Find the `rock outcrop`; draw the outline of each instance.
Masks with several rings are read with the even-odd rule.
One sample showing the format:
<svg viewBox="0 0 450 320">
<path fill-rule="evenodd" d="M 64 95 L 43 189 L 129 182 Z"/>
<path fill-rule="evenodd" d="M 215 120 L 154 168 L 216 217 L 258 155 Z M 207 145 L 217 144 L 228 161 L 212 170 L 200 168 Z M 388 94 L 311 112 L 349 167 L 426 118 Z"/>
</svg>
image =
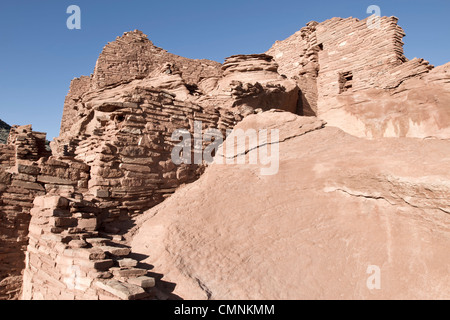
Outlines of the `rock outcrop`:
<svg viewBox="0 0 450 320">
<path fill-rule="evenodd" d="M 0 119 L 0 144 L 6 144 L 10 129 L 11 129 L 11 126 L 6 123 Z"/>
<path fill-rule="evenodd" d="M 299 90 L 295 82 L 291 80 L 287 80 L 278 73 L 278 66 L 273 59 L 273 57 L 265 54 L 255 54 L 251 55 L 238 55 L 227 58 L 224 63 L 222 68 L 224 72 L 222 77 L 218 82 L 217 88 L 209 94 L 217 97 L 226 94 L 231 94 L 232 107 L 237 107 L 241 110 L 251 109 L 249 110 L 260 109 L 266 111 L 270 109 L 281 109 L 295 113 L 297 112 L 299 94 Z M 226 105 L 226 100 L 221 104 Z"/>
<path fill-rule="evenodd" d="M 280 165 L 278 175 L 261 176 L 260 165 L 211 165 L 198 181 L 181 189 L 169 199 L 147 212 L 137 220 L 137 226 L 130 236 L 132 248 L 151 257 L 149 261 L 164 274 L 166 280 L 177 284 L 175 294 L 187 299 L 450 299 L 449 246 L 450 181 L 448 157 L 450 150 L 450 141 L 423 141 L 409 138 L 367 140 L 351 136 L 337 128 L 326 126 L 314 117 L 305 118 L 286 113 L 269 112 L 250 116 L 237 125 L 235 129 L 280 129 Z M 371 273 L 367 273 L 371 266 L 380 267 L 381 288 L 372 290 L 367 286 Z M 258 152 L 258 147 L 248 151 L 248 156 Z"/>
</svg>

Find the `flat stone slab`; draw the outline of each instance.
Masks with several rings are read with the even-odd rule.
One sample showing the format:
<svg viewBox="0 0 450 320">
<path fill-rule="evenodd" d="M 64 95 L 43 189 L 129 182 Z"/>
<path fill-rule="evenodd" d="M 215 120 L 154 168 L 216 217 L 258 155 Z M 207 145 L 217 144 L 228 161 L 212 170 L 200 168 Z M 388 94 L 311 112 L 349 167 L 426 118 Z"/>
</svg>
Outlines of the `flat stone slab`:
<svg viewBox="0 0 450 320">
<path fill-rule="evenodd" d="M 124 268 L 129 268 L 136 267 L 138 263 L 136 260 L 129 258 L 123 258 L 125 259 L 118 260 L 119 267 Z"/>
<path fill-rule="evenodd" d="M 93 246 L 104 246 L 109 244 L 110 242 L 111 244 L 111 240 L 104 238 L 86 238 L 85 241 L 89 243 Z"/>
<path fill-rule="evenodd" d="M 113 274 L 119 277 L 126 278 L 139 277 L 144 276 L 146 275 L 148 271 L 144 269 L 136 268 L 113 268 L 110 270 L 114 273 Z"/>
<path fill-rule="evenodd" d="M 114 265 L 114 261 L 112 259 L 96 260 L 87 260 L 79 259 L 75 261 L 75 264 L 79 265 L 86 268 L 95 269 L 99 271 L 106 271 Z"/>
<path fill-rule="evenodd" d="M 129 283 L 125 283 L 115 280 L 104 280 L 102 281 L 95 281 L 95 285 L 99 288 L 123 300 L 136 300 L 144 298 L 148 296 L 148 295 L 142 287 Z"/>
<path fill-rule="evenodd" d="M 131 253 L 131 249 L 126 247 L 121 247 L 105 246 L 101 246 L 100 249 L 107 253 L 111 254 L 111 255 L 120 257 L 127 256 Z"/>
<path fill-rule="evenodd" d="M 106 255 L 103 251 L 98 248 L 95 248 L 95 247 L 91 249 L 77 250 L 75 252 L 75 256 L 79 258 L 82 258 L 86 260 L 96 261 L 97 260 L 104 260 L 106 259 Z"/>
<path fill-rule="evenodd" d="M 156 283 L 155 278 L 146 276 L 141 276 L 139 277 L 133 278 L 129 278 L 128 277 L 127 282 L 131 284 L 137 285 L 145 289 L 156 287 L 155 286 Z"/>
<path fill-rule="evenodd" d="M 107 260 L 95 260 L 93 261 L 94 267 L 97 270 L 102 271 L 106 271 L 111 267 L 114 265 L 113 260 L 109 259 L 105 259 Z"/>
</svg>

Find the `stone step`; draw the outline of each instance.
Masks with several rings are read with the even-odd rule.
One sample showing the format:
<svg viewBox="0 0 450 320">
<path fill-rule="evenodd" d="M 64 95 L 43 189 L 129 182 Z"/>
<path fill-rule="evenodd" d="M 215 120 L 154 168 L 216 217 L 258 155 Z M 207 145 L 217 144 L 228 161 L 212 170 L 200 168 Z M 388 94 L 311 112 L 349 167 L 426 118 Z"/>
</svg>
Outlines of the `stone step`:
<svg viewBox="0 0 450 320">
<path fill-rule="evenodd" d="M 108 253 L 113 256 L 120 257 L 128 256 L 131 252 L 131 249 L 126 247 L 122 247 L 106 246 L 100 246 L 99 248 L 105 252 Z"/>
<path fill-rule="evenodd" d="M 94 247 L 101 247 L 107 245 L 109 245 L 111 242 L 111 240 L 104 238 L 86 238 L 85 240 Z"/>
<path fill-rule="evenodd" d="M 145 276 L 147 275 L 148 271 L 144 269 L 136 268 L 120 268 L 114 267 L 116 268 L 111 268 L 110 270 L 113 274 L 115 277 L 126 278 L 135 278 Z"/>
<path fill-rule="evenodd" d="M 74 250 L 74 256 L 78 258 L 81 258 L 87 260 L 93 261 L 104 260 L 106 259 L 106 255 L 103 251 L 98 248 L 93 247 L 95 248 L 86 249 L 82 249 Z"/>
<path fill-rule="evenodd" d="M 75 265 L 80 265 L 81 267 L 93 269 L 100 271 L 107 271 L 114 265 L 114 261 L 112 259 L 98 260 L 85 260 L 79 259 L 74 262 Z"/>
<path fill-rule="evenodd" d="M 145 289 L 151 288 L 155 287 L 155 282 L 156 284 L 155 278 L 146 276 L 142 276 L 138 277 L 135 277 L 129 278 L 128 277 L 127 282 L 131 284 L 137 285 Z"/>
<path fill-rule="evenodd" d="M 122 282 L 115 280 L 98 280 L 94 283 L 98 288 L 103 290 L 121 299 L 126 300 L 135 300 L 142 299 L 148 296 L 148 295 L 143 288 L 137 285 Z"/>
<path fill-rule="evenodd" d="M 119 265 L 120 268 L 132 268 L 137 266 L 138 262 L 138 261 L 135 260 L 130 258 L 125 258 L 117 261 Z"/>
</svg>

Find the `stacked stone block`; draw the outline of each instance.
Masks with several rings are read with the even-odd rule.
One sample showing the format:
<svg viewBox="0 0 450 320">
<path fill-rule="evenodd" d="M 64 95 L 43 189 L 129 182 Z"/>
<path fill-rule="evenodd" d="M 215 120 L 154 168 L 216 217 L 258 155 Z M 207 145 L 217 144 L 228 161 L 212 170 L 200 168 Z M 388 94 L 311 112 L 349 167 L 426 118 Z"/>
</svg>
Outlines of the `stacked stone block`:
<svg viewBox="0 0 450 320">
<path fill-rule="evenodd" d="M 0 145 L 0 168 L 2 168 L 7 169 L 12 167 L 15 166 L 15 149 L 14 145 Z"/>
<path fill-rule="evenodd" d="M 8 139 L 8 145 L 14 145 L 16 149 L 16 158 L 20 160 L 29 160 L 36 161 L 41 157 L 50 155 L 50 152 L 46 150 L 45 142 L 46 140 L 46 133 L 36 132 L 32 131 L 32 125 L 27 125 L 25 126 L 12 126 L 10 132 Z"/>
<path fill-rule="evenodd" d="M 71 300 L 85 299 L 94 300 L 111 300 L 115 299 L 128 300 L 152 298 L 151 288 L 155 286 L 155 279 L 146 275 L 149 271 L 138 267 L 138 262 L 130 257 L 131 251 L 122 241 L 121 237 L 98 232 L 98 215 L 101 210 L 93 203 L 86 200 L 56 196 L 43 196 L 35 198 L 29 230 L 29 243 L 27 252 L 22 299 Z M 78 194 L 76 198 L 82 198 L 82 194 Z"/>
<path fill-rule="evenodd" d="M 195 181 L 202 173 L 205 167 L 203 163 L 197 165 L 193 162 L 195 150 L 191 154 L 192 164 L 175 165 L 172 161 L 172 150 L 179 141 L 173 141 L 172 136 L 175 130 L 185 129 L 194 137 L 195 121 L 201 121 L 203 125 L 199 129 L 203 135 L 210 128 L 218 128 L 226 137 L 226 130 L 231 128 L 243 117 L 239 114 L 211 105 L 203 106 L 187 101 L 177 100 L 174 94 L 164 90 L 137 86 L 125 91 L 121 97 L 108 100 L 86 97 L 84 103 L 90 110 L 86 124 L 80 127 L 77 135 L 57 138 L 52 144 L 55 154 L 63 155 L 64 145 L 69 146 L 69 155 L 90 167 L 90 174 L 87 186 L 89 194 L 98 201 L 103 211 L 100 223 L 104 226 L 112 222 L 117 225 L 146 210 L 161 202 L 181 185 Z M 202 142 L 202 151 L 208 143 Z"/>
<path fill-rule="evenodd" d="M 6 151 L 0 156 L 3 160 L 0 169 L 0 299 L 15 299 L 19 297 L 22 284 L 22 274 L 25 264 L 25 253 L 28 242 L 28 230 L 31 216 L 30 211 L 33 207 L 33 202 L 36 197 L 51 193 L 71 194 L 76 190 L 82 190 L 83 185 L 87 187 L 89 175 L 89 167 L 81 162 L 69 159 L 58 159 L 54 157 L 47 158 L 48 153 L 45 149 L 45 135 L 33 132 L 31 126 L 13 126 L 8 141 L 8 145 L 2 146 L 2 151 Z"/>
</svg>

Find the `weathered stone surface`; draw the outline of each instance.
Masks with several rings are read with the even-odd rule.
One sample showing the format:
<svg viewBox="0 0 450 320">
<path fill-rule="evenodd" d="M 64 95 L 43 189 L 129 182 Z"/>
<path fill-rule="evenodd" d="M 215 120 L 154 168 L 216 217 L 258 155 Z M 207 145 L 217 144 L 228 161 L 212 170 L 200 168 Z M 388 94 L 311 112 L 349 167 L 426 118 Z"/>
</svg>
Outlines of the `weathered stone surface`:
<svg viewBox="0 0 450 320">
<path fill-rule="evenodd" d="M 73 240 L 68 243 L 68 245 L 72 248 L 84 248 L 88 247 L 88 244 L 83 240 Z"/>
<path fill-rule="evenodd" d="M 93 218 L 84 218 L 78 219 L 77 226 L 79 228 L 85 231 L 93 231 L 97 230 L 98 222 L 97 218 L 95 217 Z"/>
<path fill-rule="evenodd" d="M 104 260 L 106 259 L 106 255 L 105 252 L 97 248 L 91 248 L 93 249 L 84 250 L 80 250 L 75 253 L 75 256 L 78 257 L 88 260 Z M 86 241 L 86 242 L 90 243 L 87 241 Z"/>
<path fill-rule="evenodd" d="M 124 247 L 103 246 L 101 246 L 101 247 L 98 247 L 105 252 L 110 254 L 114 256 L 120 257 L 127 256 L 130 254 L 131 250 L 130 248 Z"/>
<path fill-rule="evenodd" d="M 60 136 L 51 143 L 52 154 L 46 149 L 44 133 L 34 132 L 31 126 L 13 126 L 6 145 L 0 145 L 0 299 L 18 298 L 23 273 L 23 299 L 115 299 L 120 297 L 95 285 L 96 279 L 129 280 L 126 285 L 110 282 L 123 298 L 139 298 L 141 290 L 127 288 L 132 283 L 144 287 L 156 284 L 144 276 L 147 270 L 137 268 L 127 244 L 123 235 L 141 213 L 172 197 L 149 214 L 150 227 L 141 221 L 138 238 L 152 240 L 137 243 L 138 254 L 150 252 L 148 263 L 160 267 L 176 284 L 181 297 L 315 298 L 446 297 L 448 292 L 437 282 L 449 282 L 437 261 L 447 244 L 448 178 L 446 164 L 446 142 L 397 139 L 369 141 L 352 138 L 332 126 L 361 137 L 409 137 L 449 139 L 450 64 L 435 68 L 423 59 L 408 60 L 404 57 L 401 40 L 404 34 L 395 17 L 382 17 L 380 30 L 368 29 L 366 20 L 336 18 L 320 23 L 312 22 L 288 39 L 276 43 L 267 53 L 231 56 L 223 63 L 178 57 L 154 46 L 141 31 L 128 32 L 105 47 L 98 60 L 92 76 L 73 80 L 65 102 Z M 216 161 L 199 182 L 187 187 L 182 186 L 198 180 L 208 166 L 197 157 L 209 146 L 210 140 L 195 144 L 195 149 L 182 154 L 192 162 L 179 165 L 172 163 L 172 152 L 178 141 L 171 135 L 181 129 L 195 137 L 209 137 L 208 129 L 218 129 L 223 136 L 237 125 L 241 128 L 279 128 L 279 142 L 271 143 L 267 139 L 245 150 L 246 158 L 265 147 L 282 146 L 278 175 L 261 176 L 258 165 L 220 167 Z M 369 260 L 381 268 L 389 283 L 383 290 L 367 293 L 360 275 Z M 218 150 L 215 159 L 233 159 L 234 155 Z M 410 275 L 400 274 L 401 268 L 411 270 Z M 291 111 L 287 112 L 261 112 L 272 109 Z M 340 278 L 329 276 L 328 271 L 339 274 Z M 319 118 L 297 117 L 295 113 Z"/>
<path fill-rule="evenodd" d="M 38 181 L 42 183 L 55 184 L 67 185 L 76 184 L 76 182 L 71 180 L 48 176 L 38 176 Z"/>
<path fill-rule="evenodd" d="M 119 277 L 124 278 L 141 277 L 146 275 L 147 274 L 147 270 L 138 268 L 118 268 L 113 270 L 113 274 L 114 274 Z"/>
<path fill-rule="evenodd" d="M 94 246 L 103 246 L 110 243 L 111 241 L 111 240 L 104 238 L 86 238 L 86 241 Z"/>
<path fill-rule="evenodd" d="M 106 291 L 116 296 L 121 299 L 126 300 L 132 300 L 141 299 L 149 295 L 143 289 L 136 285 L 117 281 L 117 280 L 100 280 L 96 282 L 96 286 L 101 289 Z"/>
<path fill-rule="evenodd" d="M 58 227 L 70 227 L 77 226 L 77 219 L 69 217 L 50 217 L 49 219 L 49 223 L 51 226 Z"/>
<path fill-rule="evenodd" d="M 95 195 L 96 197 L 101 198 L 108 198 L 110 195 L 108 190 L 104 190 L 98 189 L 100 190 L 96 190 Z"/>
<path fill-rule="evenodd" d="M 43 207 L 53 209 L 67 209 L 69 204 L 69 200 L 65 198 L 58 196 L 53 196 L 49 197 L 44 197 L 43 203 Z"/>
<path fill-rule="evenodd" d="M 109 269 L 109 268 L 113 266 L 113 260 L 109 259 L 104 259 L 106 260 L 95 260 L 93 261 L 93 265 L 96 270 L 105 271 Z"/>
<path fill-rule="evenodd" d="M 43 186 L 40 184 L 32 182 L 28 182 L 19 180 L 14 180 L 11 184 L 11 186 L 20 188 L 32 190 L 43 191 L 45 190 Z"/>
<path fill-rule="evenodd" d="M 118 260 L 119 267 L 124 268 L 129 268 L 136 267 L 138 263 L 136 260 L 129 258 L 126 258 Z"/>
<path fill-rule="evenodd" d="M 21 173 L 31 175 L 38 175 L 40 172 L 40 168 L 37 166 L 32 166 L 20 164 L 18 164 L 17 168 L 19 173 Z"/>
<path fill-rule="evenodd" d="M 284 41 L 277 41 L 267 53 L 273 56 L 279 67 L 279 72 L 296 81 L 302 92 L 301 114 L 318 116 L 332 126 L 336 126 L 353 135 L 371 138 L 383 137 L 450 138 L 450 81 L 449 64 L 435 68 L 423 59 L 415 59 L 408 61 L 404 55 L 402 38 L 406 35 L 398 25 L 396 17 L 381 17 L 379 21 L 380 28 L 368 28 L 370 18 L 360 20 L 353 18 L 334 18 L 321 23 L 312 22 Z"/>
<path fill-rule="evenodd" d="M 141 262 L 150 263 L 163 273 L 166 280 L 177 284 L 174 293 L 185 299 L 449 299 L 450 291 L 443 283 L 449 283 L 449 254 L 448 213 L 450 209 L 449 141 L 437 140 L 418 140 L 402 138 L 371 141 L 351 136 L 336 128 L 313 125 L 315 118 L 303 118 L 290 114 L 269 112 L 248 117 L 236 127 L 245 129 L 278 128 L 283 136 L 279 145 L 280 164 L 278 174 L 266 176 L 260 174 L 261 165 L 226 165 L 214 164 L 208 168 L 200 180 L 179 190 L 162 204 L 150 210 L 137 220 L 137 227 L 128 237 L 133 237 L 132 250 L 152 257 Z M 367 285 L 373 272 L 370 266 L 378 266 L 381 273 L 381 290 L 372 290 Z M 305 130 L 308 121 L 314 130 Z"/>
<path fill-rule="evenodd" d="M 136 285 L 141 287 L 145 289 L 151 288 L 155 287 L 155 279 L 151 277 L 143 276 L 139 276 L 141 277 L 132 278 L 128 278 L 127 281 L 128 283 Z"/>
</svg>

